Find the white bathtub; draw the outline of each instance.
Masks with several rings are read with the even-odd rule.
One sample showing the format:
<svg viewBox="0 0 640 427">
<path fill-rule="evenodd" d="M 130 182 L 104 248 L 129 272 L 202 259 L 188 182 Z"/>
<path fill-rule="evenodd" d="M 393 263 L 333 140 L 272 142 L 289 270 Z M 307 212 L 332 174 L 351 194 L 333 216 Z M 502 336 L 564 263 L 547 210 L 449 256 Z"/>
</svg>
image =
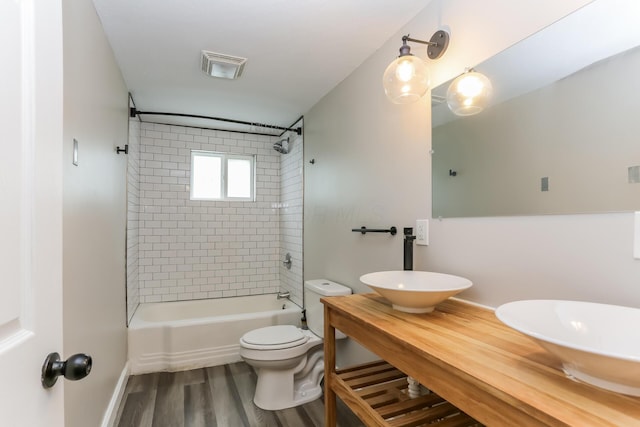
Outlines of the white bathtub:
<svg viewBox="0 0 640 427">
<path fill-rule="evenodd" d="M 219 299 L 140 304 L 136 311 L 128 328 L 129 359 L 131 374 L 137 374 L 162 371 L 177 371 L 209 366 L 213 366 L 240 361 L 239 350 L 239 339 L 245 333 L 253 329 L 274 325 L 285 324 L 300 325 L 301 308 L 287 299 L 277 300 L 274 294 Z"/>
</svg>

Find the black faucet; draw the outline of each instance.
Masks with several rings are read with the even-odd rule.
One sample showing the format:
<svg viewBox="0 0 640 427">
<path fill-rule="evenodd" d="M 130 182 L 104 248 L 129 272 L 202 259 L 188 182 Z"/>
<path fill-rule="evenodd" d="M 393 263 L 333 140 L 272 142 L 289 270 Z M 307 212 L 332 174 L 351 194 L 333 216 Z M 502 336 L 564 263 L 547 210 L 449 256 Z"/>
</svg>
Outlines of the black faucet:
<svg viewBox="0 0 640 427">
<path fill-rule="evenodd" d="M 406 271 L 413 270 L 413 242 L 416 238 L 416 236 L 413 236 L 413 228 L 409 227 L 403 229 L 404 233 L 404 270 Z"/>
</svg>

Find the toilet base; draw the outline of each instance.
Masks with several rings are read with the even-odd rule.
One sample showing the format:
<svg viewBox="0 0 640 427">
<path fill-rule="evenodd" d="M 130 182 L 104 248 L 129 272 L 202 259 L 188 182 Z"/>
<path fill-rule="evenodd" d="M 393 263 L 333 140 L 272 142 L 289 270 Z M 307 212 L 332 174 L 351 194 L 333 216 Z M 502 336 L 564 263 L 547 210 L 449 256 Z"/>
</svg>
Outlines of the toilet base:
<svg viewBox="0 0 640 427">
<path fill-rule="evenodd" d="M 315 352 L 308 358 L 303 358 L 299 365 L 294 368 L 283 370 L 276 370 L 265 368 L 258 368 L 258 380 L 254 397 L 254 404 L 263 410 L 279 410 L 299 406 L 317 399 L 323 394 L 321 384 L 324 374 L 324 364 L 321 352 Z"/>
<path fill-rule="evenodd" d="M 323 390 L 320 384 L 303 383 L 294 389 L 293 396 L 293 400 L 279 399 L 274 401 L 273 390 L 271 390 L 266 395 L 257 391 L 254 397 L 254 404 L 260 408 L 266 410 L 279 410 L 299 406 L 313 401 L 321 397 L 323 393 Z"/>
</svg>

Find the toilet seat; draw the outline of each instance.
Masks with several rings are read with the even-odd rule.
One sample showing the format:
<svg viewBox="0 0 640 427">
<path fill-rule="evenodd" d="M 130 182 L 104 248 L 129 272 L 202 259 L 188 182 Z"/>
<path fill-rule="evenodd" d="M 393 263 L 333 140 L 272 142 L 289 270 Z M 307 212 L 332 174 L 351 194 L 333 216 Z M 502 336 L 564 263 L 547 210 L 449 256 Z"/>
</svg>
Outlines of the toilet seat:
<svg viewBox="0 0 640 427">
<path fill-rule="evenodd" d="M 279 325 L 261 328 L 253 330 L 245 334 L 241 339 L 241 345 L 247 349 L 264 350 L 276 350 L 296 347 L 304 344 L 308 341 L 310 337 L 306 335 L 297 327 L 290 325 Z"/>
</svg>

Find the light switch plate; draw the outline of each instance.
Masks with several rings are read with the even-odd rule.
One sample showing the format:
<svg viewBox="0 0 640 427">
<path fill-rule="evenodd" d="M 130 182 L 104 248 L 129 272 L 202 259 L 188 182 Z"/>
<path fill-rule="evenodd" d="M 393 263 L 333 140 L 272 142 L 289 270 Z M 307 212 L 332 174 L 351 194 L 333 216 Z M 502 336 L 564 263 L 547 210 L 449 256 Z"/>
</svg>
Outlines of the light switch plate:
<svg viewBox="0 0 640 427">
<path fill-rule="evenodd" d="M 635 212 L 634 215 L 634 240 L 633 238 L 634 244 L 634 258 L 640 260 L 640 212 Z"/>
<path fill-rule="evenodd" d="M 73 157 L 72 161 L 73 165 L 78 166 L 78 142 L 74 137 L 73 142 Z"/>
<path fill-rule="evenodd" d="M 422 220 L 416 220 L 416 245 L 429 245 L 429 233 L 428 220 L 424 219 Z"/>
</svg>

